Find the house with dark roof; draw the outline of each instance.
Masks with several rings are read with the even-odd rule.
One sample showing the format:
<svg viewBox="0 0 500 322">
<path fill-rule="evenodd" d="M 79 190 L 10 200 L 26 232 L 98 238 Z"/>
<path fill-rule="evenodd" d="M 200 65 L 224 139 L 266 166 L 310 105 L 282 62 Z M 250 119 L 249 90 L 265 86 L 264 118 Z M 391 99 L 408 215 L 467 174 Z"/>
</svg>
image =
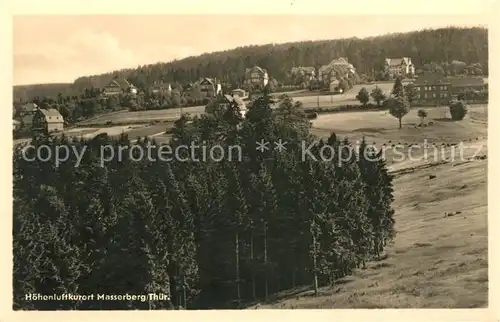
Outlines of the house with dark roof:
<svg viewBox="0 0 500 322">
<path fill-rule="evenodd" d="M 416 92 L 416 96 L 414 100 L 416 104 L 423 104 L 442 105 L 447 104 L 451 101 L 452 95 L 452 88 L 451 84 L 448 79 L 446 79 L 444 75 L 440 73 L 435 73 L 427 72 L 422 74 L 412 83 L 414 87 Z"/>
<path fill-rule="evenodd" d="M 221 92 L 221 85 L 216 79 L 208 78 L 204 78 L 198 82 L 200 88 L 200 92 L 206 95 L 206 97 L 214 97 Z"/>
<path fill-rule="evenodd" d="M 262 68 L 258 66 L 255 66 L 251 68 L 246 68 L 245 73 L 245 78 L 244 83 L 247 85 L 254 87 L 262 88 L 266 86 L 269 80 L 269 76 L 267 70 Z"/>
<path fill-rule="evenodd" d="M 64 128 L 64 119 L 57 109 L 38 109 L 34 114 L 32 118 L 32 122 L 31 131 L 43 131 L 49 133 L 62 131 Z"/>
<path fill-rule="evenodd" d="M 33 117 L 35 113 L 39 108 L 37 104 L 33 103 L 27 103 L 20 108 L 20 112 L 21 120 L 20 128 L 28 130 L 29 129 L 31 129 L 33 122 Z"/>
<path fill-rule="evenodd" d="M 224 100 L 222 104 L 225 107 L 234 102 L 237 104 L 240 110 L 242 117 L 244 117 L 247 111 L 247 108 L 245 103 L 242 98 L 237 95 L 233 95 L 233 96 L 226 94 L 224 96 Z"/>
<path fill-rule="evenodd" d="M 129 83 L 126 79 L 120 78 L 116 78 L 112 80 L 111 81 L 108 85 L 104 86 L 103 91 L 104 95 L 117 95 L 125 93 L 136 94 L 137 94 L 137 88 L 133 85 Z"/>
<path fill-rule="evenodd" d="M 38 109 L 38 105 L 34 103 L 28 103 L 21 106 L 20 111 L 20 116 L 22 117 L 26 115 L 31 115 Z"/>
<path fill-rule="evenodd" d="M 315 78 L 316 76 L 316 71 L 314 67 L 309 67 L 299 66 L 297 67 L 292 67 L 289 73 L 292 78 L 299 76 L 303 78 L 305 81 L 309 81 Z"/>
<path fill-rule="evenodd" d="M 237 88 L 239 89 L 236 89 L 232 90 L 232 95 L 235 96 L 239 96 L 240 98 L 244 98 L 246 97 L 246 93 L 245 90 L 241 89 Z"/>
<path fill-rule="evenodd" d="M 452 94 L 454 97 L 461 93 L 464 93 L 471 90 L 476 91 L 480 91 L 485 89 L 485 83 L 483 77 L 464 76 L 462 77 L 449 77 L 448 80 L 451 84 L 452 90 Z"/>
<path fill-rule="evenodd" d="M 151 88 L 151 92 L 154 93 L 162 93 L 171 92 L 172 90 L 171 86 L 172 85 L 163 83 L 163 81 L 161 81 L 159 82 L 154 84 Z"/>
<path fill-rule="evenodd" d="M 409 77 L 415 74 L 415 68 L 412 62 L 410 57 L 404 57 L 400 58 L 385 58 L 384 70 L 388 74 L 390 78 L 401 77 Z"/>
</svg>

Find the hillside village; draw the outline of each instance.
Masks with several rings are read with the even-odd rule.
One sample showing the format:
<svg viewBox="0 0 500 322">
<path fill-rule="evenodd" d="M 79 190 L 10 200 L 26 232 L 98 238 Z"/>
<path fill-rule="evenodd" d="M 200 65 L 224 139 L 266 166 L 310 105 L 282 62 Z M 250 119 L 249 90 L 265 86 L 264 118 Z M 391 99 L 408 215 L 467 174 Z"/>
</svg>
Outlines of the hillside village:
<svg viewBox="0 0 500 322">
<path fill-rule="evenodd" d="M 13 308 L 24 310 L 135 310 L 196 309 L 488 308 L 488 82 L 487 29 L 454 27 L 369 38 L 252 46 L 75 79 L 74 83 L 14 87 L 13 220 Z M 167 297 L 138 301 L 28 301 L 26 293 L 52 294 L 56 290 L 85 294 L 163 294 Z M 53 163 L 51 157 L 65 151 L 86 151 L 80 156 L 69 153 L 63 162 Z M 242 156 L 237 162 L 222 153 L 239 146 Z M 160 158 L 165 147 L 177 154 L 170 160 Z M 456 150 L 465 146 L 463 156 Z"/>
<path fill-rule="evenodd" d="M 270 92 L 278 92 L 283 89 L 290 90 L 302 90 L 307 89 L 320 95 L 336 95 L 351 90 L 354 85 L 375 83 L 362 80 L 355 67 L 344 57 L 340 57 L 318 68 L 299 66 L 291 68 L 284 83 L 279 82 L 268 74 L 267 70 L 258 66 L 246 68 L 241 88 L 230 88 L 215 78 L 204 77 L 173 90 L 171 83 L 165 83 L 161 80 L 156 82 L 149 88 L 139 89 L 127 79 L 115 77 L 102 87 L 87 88 L 81 98 L 95 98 L 103 108 L 113 110 L 118 106 L 128 106 L 129 111 L 152 110 L 189 106 L 206 105 L 217 96 L 237 96 L 246 101 L 267 87 Z M 447 105 L 461 93 L 470 95 L 483 96 L 487 87 L 481 75 L 477 76 L 477 63 L 467 66 L 463 63 L 455 60 L 450 63 L 455 76 L 445 77 L 443 71 L 421 71 L 418 75 L 410 57 L 386 58 L 384 62 L 384 82 L 400 78 L 406 80 L 407 86 L 415 97 L 414 104 L 419 106 L 438 105 Z M 38 131 L 44 128 L 50 132 L 59 132 L 72 123 L 95 115 L 97 109 L 89 103 L 78 116 L 70 113 L 63 103 L 72 99 L 60 96 L 56 100 L 49 98 L 36 98 L 31 102 L 20 104 L 15 108 L 14 131 Z M 50 105 L 62 104 L 59 109 Z M 45 105 L 46 108 L 35 109 L 40 105 Z M 383 97 L 388 97 L 390 93 L 383 93 Z M 55 115 L 54 119 L 48 114 Z M 240 107 L 245 108 L 242 102 Z"/>
</svg>

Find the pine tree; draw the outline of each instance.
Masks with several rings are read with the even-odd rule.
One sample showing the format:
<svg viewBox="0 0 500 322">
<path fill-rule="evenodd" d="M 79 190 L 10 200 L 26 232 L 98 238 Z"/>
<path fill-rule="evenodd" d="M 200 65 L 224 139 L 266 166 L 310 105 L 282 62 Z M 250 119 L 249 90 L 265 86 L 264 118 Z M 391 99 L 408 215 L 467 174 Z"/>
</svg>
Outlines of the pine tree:
<svg viewBox="0 0 500 322">
<path fill-rule="evenodd" d="M 360 147 L 359 160 L 358 162 L 362 179 L 365 184 L 365 192 L 369 204 L 367 212 L 367 216 L 370 220 L 373 231 L 373 249 L 375 257 L 379 258 L 385 242 L 394 236 L 393 224 L 394 224 L 393 216 L 394 210 L 390 207 L 393 200 L 392 179 L 388 173 L 381 152 L 377 153 L 373 148 L 368 146 L 363 138 Z"/>
<path fill-rule="evenodd" d="M 405 97 L 405 89 L 402 82 L 402 78 L 400 77 L 396 78 L 396 79 L 391 93 L 393 97 Z"/>
</svg>

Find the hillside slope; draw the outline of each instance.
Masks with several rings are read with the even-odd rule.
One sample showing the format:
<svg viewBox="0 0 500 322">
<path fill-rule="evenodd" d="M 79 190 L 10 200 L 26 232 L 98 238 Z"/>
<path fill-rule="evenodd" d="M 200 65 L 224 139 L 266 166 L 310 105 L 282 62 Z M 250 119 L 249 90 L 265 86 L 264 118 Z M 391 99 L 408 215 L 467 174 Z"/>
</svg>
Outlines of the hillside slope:
<svg viewBox="0 0 500 322">
<path fill-rule="evenodd" d="M 312 296 L 312 290 L 300 289 L 281 294 L 268 302 L 252 306 L 251 308 L 303 309 L 308 308 L 320 309 L 337 308 L 471 308 L 488 306 L 488 260 L 487 219 L 487 160 L 474 160 L 462 163 L 449 163 L 433 166 L 397 176 L 395 180 L 395 215 L 397 235 L 393 245 L 387 250 L 387 258 L 379 262 L 371 262 L 365 270 L 357 270 L 352 276 L 339 280 L 335 286 L 321 288 L 318 296 Z M 477 142 L 484 145 L 483 153 L 487 152 L 486 141 Z M 437 175 L 437 179 L 433 180 L 428 179 L 430 174 Z M 451 212 L 455 215 L 446 215 Z"/>
</svg>

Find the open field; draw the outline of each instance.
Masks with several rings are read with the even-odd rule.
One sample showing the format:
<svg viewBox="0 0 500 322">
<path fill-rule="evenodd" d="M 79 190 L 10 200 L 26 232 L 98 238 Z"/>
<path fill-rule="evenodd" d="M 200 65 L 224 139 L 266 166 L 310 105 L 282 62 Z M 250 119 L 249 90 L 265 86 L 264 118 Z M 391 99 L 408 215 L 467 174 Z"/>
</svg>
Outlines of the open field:
<svg viewBox="0 0 500 322">
<path fill-rule="evenodd" d="M 310 91 L 306 89 L 303 89 L 299 90 L 289 91 L 279 92 L 275 92 L 270 95 L 277 97 L 281 95 L 285 94 L 292 97 L 296 96 L 300 96 L 304 93 L 308 93 Z"/>
<path fill-rule="evenodd" d="M 342 94 L 330 95 L 318 95 L 298 96 L 294 96 L 293 99 L 297 101 L 301 101 L 304 107 L 308 108 L 317 107 L 332 107 L 340 105 L 346 105 L 348 104 L 353 105 L 360 104 L 358 100 L 356 100 L 356 96 L 359 92 L 361 88 L 365 87 L 369 93 L 377 86 L 382 89 L 382 91 L 389 93 L 392 90 L 393 84 L 392 82 L 383 82 L 385 83 L 361 84 L 354 85 L 352 89 Z"/>
<path fill-rule="evenodd" d="M 422 143 L 424 138 L 437 143 L 445 142 L 457 143 L 461 140 L 475 147 L 463 149 L 463 158 L 452 160 L 452 148 L 445 146 L 436 153 L 430 148 L 427 158 L 413 158 L 394 163 L 389 167 L 395 176 L 395 201 L 394 205 L 397 235 L 382 261 L 368 263 L 367 269 L 359 269 L 351 276 L 338 281 L 334 285 L 321 288 L 317 297 L 308 286 L 281 293 L 267 302 L 251 306 L 251 308 L 303 309 L 308 308 L 324 309 L 333 308 L 459 308 L 488 307 L 487 172 L 487 160 L 476 160 L 477 147 L 481 147 L 480 155 L 487 155 L 487 110 L 485 106 L 474 106 L 469 109 L 469 115 L 463 121 L 453 122 L 443 120 L 435 121 L 434 125 L 415 129 L 412 124 L 418 122 L 415 110 L 408 115 L 403 129 L 397 129 L 397 120 L 381 112 L 353 113 L 320 116 L 314 123 L 323 129 L 333 129 L 351 137 L 359 137 L 364 133 L 380 144 L 384 141 Z M 447 108 L 428 109 L 429 119 L 442 118 Z M 430 175 L 436 176 L 433 180 Z"/>
<path fill-rule="evenodd" d="M 171 109 L 140 111 L 131 112 L 129 111 L 124 111 L 100 116 L 88 121 L 79 122 L 79 126 L 99 124 L 106 124 L 107 122 L 118 123 L 134 123 L 139 122 L 148 123 L 154 121 L 176 121 L 181 115 L 181 108 L 173 108 Z M 186 107 L 182 108 L 182 113 L 189 113 L 192 115 L 198 115 L 204 113 L 204 106 L 195 106 L 193 107 Z"/>
<path fill-rule="evenodd" d="M 119 126 L 96 129 L 92 132 L 85 135 L 82 135 L 67 133 L 67 135 L 74 136 L 82 136 L 86 138 L 91 138 L 99 134 L 106 133 L 110 136 L 117 136 L 123 133 L 128 135 L 130 140 L 135 140 L 139 138 L 150 137 L 155 137 L 161 134 L 164 134 L 169 124 L 161 123 L 159 124 L 151 125 L 147 125 L 139 126 L 141 125 L 127 126 Z M 169 125 L 172 126 L 172 124 Z"/>
<path fill-rule="evenodd" d="M 77 137 L 90 138 L 95 136 L 99 134 L 106 133 L 111 136 L 119 135 L 122 133 L 128 133 L 128 132 L 143 128 L 145 126 L 137 125 L 129 125 L 125 126 L 114 126 L 102 128 L 74 128 L 64 131 L 64 134 L 68 136 Z"/>
<path fill-rule="evenodd" d="M 173 108 L 171 109 L 158 110 L 138 111 L 133 112 L 125 111 L 115 112 L 95 117 L 89 120 L 83 121 L 78 124 L 81 126 L 86 126 L 103 124 L 104 125 L 109 122 L 122 124 L 129 123 L 148 123 L 154 121 L 170 121 L 178 119 L 181 114 L 181 108 Z M 323 95 L 319 96 L 319 107 L 332 107 L 340 105 L 353 104 L 359 104 L 355 97 L 361 88 L 365 87 L 370 91 L 377 85 L 385 91 L 391 91 L 393 83 L 377 83 L 379 84 L 355 85 L 351 90 L 344 94 L 336 95 Z M 292 91 L 294 92 L 273 93 L 274 97 L 284 94 L 292 94 L 294 100 L 303 102 L 305 108 L 317 107 L 318 96 L 298 96 L 302 91 Z M 204 113 L 204 106 L 195 106 L 182 108 L 182 113 L 189 113 L 192 115 L 199 115 Z"/>
<path fill-rule="evenodd" d="M 408 115 L 403 119 L 403 128 L 399 130 L 397 119 L 393 117 L 386 111 L 360 112 L 351 112 L 319 115 L 313 122 L 312 133 L 322 138 L 328 138 L 333 131 L 338 137 L 348 137 L 353 144 L 358 144 L 364 136 L 367 143 L 375 146 L 378 150 L 383 149 L 388 164 L 396 163 L 403 160 L 403 154 L 407 155 L 411 145 L 417 145 L 422 148 L 411 147 L 411 157 L 417 157 L 433 153 L 436 149 L 440 151 L 449 145 L 463 143 L 466 151 L 480 150 L 482 145 L 477 142 L 487 137 L 487 105 L 470 105 L 468 114 L 464 120 L 456 122 L 451 122 L 448 107 L 424 108 L 429 113 L 426 122 L 434 123 L 425 127 L 415 127 L 421 122 L 417 115 L 418 109 L 412 109 Z M 429 146 L 424 149 L 424 145 Z M 393 143 L 396 147 L 392 147 Z"/>
<path fill-rule="evenodd" d="M 403 119 L 403 129 L 398 129 L 398 120 L 385 111 L 348 112 L 332 114 L 320 114 L 313 122 L 313 133 L 321 137 L 328 137 L 332 131 L 341 136 L 347 136 L 353 140 L 358 140 L 364 136 L 369 143 L 383 144 L 392 141 L 391 143 L 423 143 L 424 138 L 430 142 L 453 143 L 471 138 L 487 136 L 487 105 L 469 105 L 468 114 L 464 120 L 456 122 L 450 121 L 449 109 L 447 106 L 423 108 L 413 108 Z M 428 116 L 425 122 L 433 122 L 433 124 L 426 127 L 414 127 L 421 122 L 417 114 L 419 109 L 427 110 Z"/>
</svg>

